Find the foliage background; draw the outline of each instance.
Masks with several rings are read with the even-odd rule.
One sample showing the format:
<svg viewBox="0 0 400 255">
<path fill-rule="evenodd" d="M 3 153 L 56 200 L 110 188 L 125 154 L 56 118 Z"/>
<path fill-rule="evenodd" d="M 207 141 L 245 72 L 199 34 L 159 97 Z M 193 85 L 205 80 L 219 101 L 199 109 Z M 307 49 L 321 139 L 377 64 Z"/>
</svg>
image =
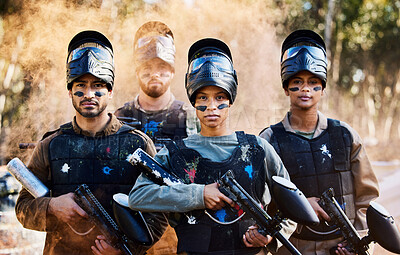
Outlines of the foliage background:
<svg viewBox="0 0 400 255">
<path fill-rule="evenodd" d="M 27 160 L 30 151 L 18 150 L 18 144 L 22 142 L 36 142 L 48 130 L 56 129 L 60 124 L 71 120 L 74 114 L 66 89 L 65 72 L 66 49 L 71 38 L 82 30 L 93 29 L 104 33 L 111 41 L 114 48 L 116 67 L 116 84 L 113 101 L 109 108 L 111 112 L 133 97 L 138 90 L 132 58 L 132 41 L 137 27 L 150 20 L 158 20 L 166 23 L 174 32 L 176 47 L 176 74 L 171 88 L 177 98 L 187 102 L 184 86 L 184 77 L 187 65 L 187 52 L 191 44 L 202 37 L 214 37 L 222 39 L 230 46 L 239 80 L 238 98 L 231 112 L 230 124 L 232 129 L 258 134 L 262 129 L 280 120 L 288 109 L 288 102 L 281 88 L 279 59 L 281 42 L 291 31 L 301 28 L 312 29 L 323 36 L 328 46 L 329 72 L 327 92 L 319 109 L 329 116 L 346 121 L 359 132 L 368 146 L 370 157 L 381 160 L 398 158 L 394 149 L 399 145 L 400 129 L 398 114 L 400 91 L 400 49 L 399 38 L 400 16 L 400 0 L 275 0 L 271 1 L 253 0 L 149 0 L 145 1 L 123 0 L 37 0 L 33 1 L 13 0 L 2 0 L 0 4 L 0 125 L 1 163 L 5 163 L 11 158 L 17 156 Z"/>
</svg>

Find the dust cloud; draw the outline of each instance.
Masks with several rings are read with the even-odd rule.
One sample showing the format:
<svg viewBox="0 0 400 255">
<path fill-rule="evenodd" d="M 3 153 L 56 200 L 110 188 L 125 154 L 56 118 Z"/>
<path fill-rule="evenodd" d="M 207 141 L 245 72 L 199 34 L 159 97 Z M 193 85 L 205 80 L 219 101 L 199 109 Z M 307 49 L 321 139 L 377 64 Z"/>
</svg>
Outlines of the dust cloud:
<svg viewBox="0 0 400 255">
<path fill-rule="evenodd" d="M 184 81 L 187 65 L 187 53 L 190 46 L 197 40 L 207 37 L 214 37 L 225 41 L 231 48 L 234 66 L 238 74 L 239 85 L 237 99 L 231 111 L 230 126 L 232 130 L 243 130 L 247 132 L 257 134 L 265 127 L 276 122 L 282 118 L 288 106 L 281 89 L 279 73 L 280 40 L 276 38 L 275 24 L 282 16 L 282 10 L 277 10 L 265 1 L 226 1 L 222 0 L 174 1 L 161 1 L 157 4 L 132 4 L 133 11 L 125 13 L 119 8 L 124 1 L 104 1 L 93 4 L 73 4 L 66 1 L 26 1 L 18 15 L 5 16 L 6 27 L 8 27 L 0 47 L 3 57 L 11 57 L 12 52 L 18 52 L 18 62 L 27 73 L 26 79 L 30 82 L 32 89 L 24 116 L 16 124 L 9 135 L 9 154 L 22 154 L 16 149 L 17 143 L 37 141 L 46 131 L 58 128 L 60 124 L 70 121 L 75 114 L 66 89 L 65 70 L 68 43 L 74 35 L 83 30 L 96 30 L 106 35 L 113 44 L 116 70 L 114 97 L 108 110 L 113 111 L 134 97 L 138 91 L 133 62 L 132 47 L 135 32 L 144 23 L 151 20 L 157 20 L 165 23 L 173 30 L 176 47 L 176 73 L 170 89 L 179 100 L 188 102 L 184 85 Z M 22 38 L 22 42 L 16 44 L 17 38 Z"/>
</svg>

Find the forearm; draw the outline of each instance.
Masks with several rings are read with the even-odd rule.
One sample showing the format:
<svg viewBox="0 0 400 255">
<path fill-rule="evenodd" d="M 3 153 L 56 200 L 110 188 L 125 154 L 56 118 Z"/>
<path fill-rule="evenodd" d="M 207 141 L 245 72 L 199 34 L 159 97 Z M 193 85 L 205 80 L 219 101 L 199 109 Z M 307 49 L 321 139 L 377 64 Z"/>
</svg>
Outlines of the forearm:
<svg viewBox="0 0 400 255">
<path fill-rule="evenodd" d="M 203 196 L 204 190 L 204 185 L 192 184 L 188 185 L 184 184 L 178 184 L 170 186 L 161 186 L 154 183 L 144 176 L 140 175 L 129 195 L 129 206 L 134 210 L 138 210 L 146 212 L 186 212 L 198 209 L 205 209 Z"/>
<path fill-rule="evenodd" d="M 17 200 L 15 208 L 16 216 L 19 221 L 23 227 L 39 231 L 47 231 L 53 227 L 56 222 L 52 218 L 48 216 L 47 212 L 49 203 L 51 198 L 47 197 L 34 198 L 26 189 L 22 189 Z"/>
</svg>

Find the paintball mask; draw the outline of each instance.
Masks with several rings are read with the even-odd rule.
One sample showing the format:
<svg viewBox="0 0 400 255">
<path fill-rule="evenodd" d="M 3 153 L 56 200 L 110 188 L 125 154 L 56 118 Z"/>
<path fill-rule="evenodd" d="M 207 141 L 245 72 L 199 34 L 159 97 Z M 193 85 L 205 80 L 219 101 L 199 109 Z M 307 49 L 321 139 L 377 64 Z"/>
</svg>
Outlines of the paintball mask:
<svg viewBox="0 0 400 255">
<path fill-rule="evenodd" d="M 236 71 L 234 70 L 230 52 L 228 46 L 220 40 L 209 38 L 203 39 L 193 44 L 189 51 L 189 64 L 185 81 L 185 85 L 190 102 L 194 105 L 196 91 L 205 86 L 216 86 L 222 88 L 228 93 L 230 102 L 232 104 L 236 98 L 237 88 L 238 85 Z"/>
<path fill-rule="evenodd" d="M 281 66 L 281 77 L 283 86 L 285 87 L 292 76 L 301 71 L 308 71 L 312 73 L 322 80 L 323 86 L 325 89 L 327 77 L 327 59 L 325 45 L 321 37 L 313 31 L 307 30 L 297 30 L 288 36 L 282 45 Z"/>
<path fill-rule="evenodd" d="M 94 31 L 83 31 L 75 36 L 71 41 L 69 46 L 67 62 L 67 88 L 72 89 L 72 82 L 76 79 L 85 74 L 91 74 L 107 83 L 108 90 L 112 90 L 114 83 L 114 68 L 113 53 L 111 44 L 105 36 L 98 32 Z"/>
</svg>

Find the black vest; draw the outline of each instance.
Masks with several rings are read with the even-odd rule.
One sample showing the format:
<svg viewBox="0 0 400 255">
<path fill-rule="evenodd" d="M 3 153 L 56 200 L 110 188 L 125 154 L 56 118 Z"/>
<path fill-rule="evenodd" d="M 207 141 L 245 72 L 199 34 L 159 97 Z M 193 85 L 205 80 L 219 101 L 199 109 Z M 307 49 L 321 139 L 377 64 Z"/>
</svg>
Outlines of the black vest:
<svg viewBox="0 0 400 255">
<path fill-rule="evenodd" d="M 260 202 L 265 190 L 266 170 L 264 164 L 265 153 L 262 147 L 258 145 L 256 137 L 252 135 L 247 135 L 242 132 L 236 132 L 237 137 L 239 144 L 234 150 L 231 156 L 227 159 L 221 162 L 215 162 L 203 157 L 195 150 L 186 147 L 183 141 L 179 140 L 172 142 L 166 144 L 170 155 L 171 171 L 178 176 L 186 183 L 209 184 L 216 182 L 226 171 L 232 170 L 237 180 L 253 198 Z M 255 223 L 248 220 L 241 220 L 235 223 L 227 225 L 222 225 L 215 222 L 208 217 L 203 210 L 197 210 L 185 214 L 181 214 L 175 230 L 178 237 L 178 253 L 184 251 L 190 254 L 197 254 L 201 253 L 214 254 L 255 254 L 261 249 L 257 248 L 251 249 L 245 247 L 242 240 L 242 236 L 250 225 Z M 216 211 L 208 211 L 215 218 L 223 222 L 230 221 L 234 217 L 241 214 L 241 210 L 232 212 L 227 205 L 223 209 Z M 188 220 L 189 216 L 196 222 L 191 225 Z"/>
<path fill-rule="evenodd" d="M 137 109 L 133 106 L 132 101 L 126 104 L 117 112 L 118 116 L 125 117 L 132 117 L 137 119 L 141 123 L 139 128 L 152 139 L 157 149 L 157 151 L 162 148 L 166 141 L 166 139 L 170 139 L 174 140 L 186 138 L 187 137 L 186 126 L 187 113 L 183 108 L 184 103 L 180 101 L 175 100 L 172 104 L 167 110 L 161 111 L 154 113 L 146 113 L 142 111 Z"/>
<path fill-rule="evenodd" d="M 49 144 L 49 156 L 51 172 L 51 196 L 55 197 L 69 192 L 73 192 L 80 184 L 86 183 L 94 195 L 110 215 L 113 216 L 112 209 L 112 196 L 116 193 L 123 193 L 128 194 L 140 173 L 135 167 L 126 160 L 129 154 L 131 154 L 138 148 L 146 149 L 146 143 L 142 137 L 131 132 L 134 129 L 125 125 L 120 128 L 117 133 L 108 136 L 96 137 L 91 137 L 75 134 L 71 123 L 67 123 L 60 127 L 61 134 L 53 138 Z M 89 235 L 81 236 L 76 235 L 67 225 L 60 223 L 57 230 L 63 238 L 59 241 L 66 244 L 70 243 L 70 247 L 76 247 L 78 250 L 90 252 L 90 247 L 96 238 L 97 231 L 92 231 Z M 86 221 L 83 221 L 73 227 L 79 232 L 84 232 L 88 230 L 91 224 Z"/>
<path fill-rule="evenodd" d="M 339 120 L 328 119 L 328 128 L 319 136 L 312 139 L 308 139 L 300 135 L 290 132 L 286 132 L 282 123 L 271 126 L 273 133 L 270 142 L 281 158 L 290 175 L 291 180 L 304 193 L 306 197 L 320 197 L 323 192 L 329 188 L 333 188 L 335 192 L 335 197 L 350 220 L 355 220 L 354 194 L 353 179 L 350 164 L 350 157 L 352 142 L 352 137 L 349 131 L 345 128 L 341 126 Z M 329 240 L 342 236 L 335 225 L 328 227 L 323 223 L 313 228 L 303 226 L 301 232 L 292 234 L 297 238 L 307 240 Z"/>
</svg>

